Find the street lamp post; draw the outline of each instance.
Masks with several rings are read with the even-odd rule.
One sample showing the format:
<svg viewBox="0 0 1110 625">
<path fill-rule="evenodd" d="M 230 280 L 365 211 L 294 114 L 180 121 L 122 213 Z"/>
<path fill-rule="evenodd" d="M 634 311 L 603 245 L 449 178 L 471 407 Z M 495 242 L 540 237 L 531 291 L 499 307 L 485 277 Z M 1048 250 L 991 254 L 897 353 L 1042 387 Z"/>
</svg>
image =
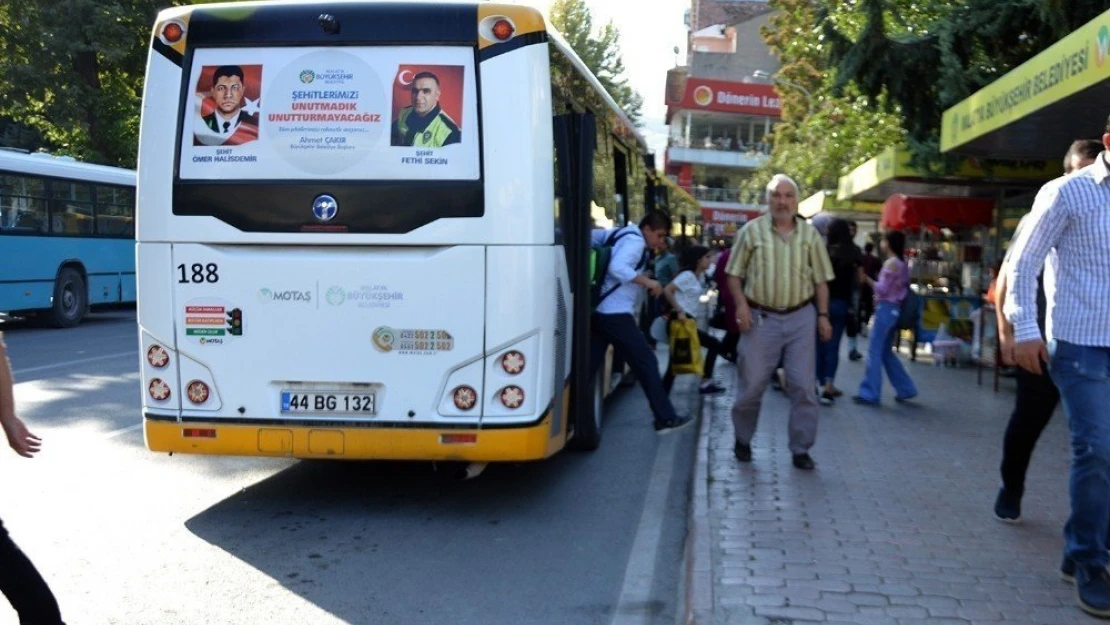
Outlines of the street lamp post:
<svg viewBox="0 0 1110 625">
<path fill-rule="evenodd" d="M 773 80 L 771 81 L 799 90 L 805 95 L 808 108 L 807 118 L 813 115 L 813 100 L 811 92 L 803 86 L 785 79 L 774 76 L 770 73 L 763 70 L 755 70 L 752 75 L 756 78 Z"/>
</svg>

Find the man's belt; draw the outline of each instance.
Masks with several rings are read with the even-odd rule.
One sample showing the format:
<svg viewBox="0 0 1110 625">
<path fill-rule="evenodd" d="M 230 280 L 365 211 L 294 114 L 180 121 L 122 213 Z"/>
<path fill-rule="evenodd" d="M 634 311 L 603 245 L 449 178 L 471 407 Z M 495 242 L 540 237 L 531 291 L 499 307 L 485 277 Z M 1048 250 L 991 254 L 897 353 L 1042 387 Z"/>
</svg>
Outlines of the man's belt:
<svg viewBox="0 0 1110 625">
<path fill-rule="evenodd" d="M 813 304 L 813 299 L 810 298 L 795 306 L 780 308 L 763 305 L 749 299 L 749 309 L 778 314 L 788 314 L 802 309 Z"/>
</svg>

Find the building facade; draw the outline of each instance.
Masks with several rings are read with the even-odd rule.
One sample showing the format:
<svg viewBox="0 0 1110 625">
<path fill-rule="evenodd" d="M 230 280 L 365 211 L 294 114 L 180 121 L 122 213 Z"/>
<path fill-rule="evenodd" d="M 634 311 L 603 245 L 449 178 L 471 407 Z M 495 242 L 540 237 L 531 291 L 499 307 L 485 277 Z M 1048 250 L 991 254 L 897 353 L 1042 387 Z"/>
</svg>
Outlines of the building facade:
<svg viewBox="0 0 1110 625">
<path fill-rule="evenodd" d="M 764 197 L 740 192 L 741 184 L 769 158 L 771 147 L 769 135 L 781 116 L 781 100 L 769 77 L 778 70 L 779 63 L 762 39 L 760 30 L 771 16 L 772 9 L 765 1 L 693 0 L 686 19 L 689 33 L 687 64 L 668 71 L 666 88 L 667 118 L 670 133 L 665 164 L 666 174 L 681 187 L 689 191 L 701 204 L 704 230 L 713 240 L 727 239 L 748 219 L 766 210 Z"/>
</svg>

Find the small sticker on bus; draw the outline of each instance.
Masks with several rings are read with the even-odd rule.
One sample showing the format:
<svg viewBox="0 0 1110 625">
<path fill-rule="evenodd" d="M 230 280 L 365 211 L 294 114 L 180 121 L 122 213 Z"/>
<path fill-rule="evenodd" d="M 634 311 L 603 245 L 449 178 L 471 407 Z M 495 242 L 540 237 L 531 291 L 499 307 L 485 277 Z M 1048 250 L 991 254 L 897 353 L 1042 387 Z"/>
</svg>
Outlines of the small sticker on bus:
<svg viewBox="0 0 1110 625">
<path fill-rule="evenodd" d="M 231 337 L 241 337 L 244 331 L 244 317 L 242 309 L 229 303 L 218 300 L 193 300 L 184 306 L 184 330 L 186 339 L 201 345 L 222 345 Z"/>
<path fill-rule="evenodd" d="M 404 355 L 434 355 L 440 352 L 450 351 L 454 348 L 453 336 L 445 330 L 439 329 L 397 329 L 383 326 L 375 329 L 370 337 L 376 350 L 385 353 L 395 352 Z"/>
</svg>

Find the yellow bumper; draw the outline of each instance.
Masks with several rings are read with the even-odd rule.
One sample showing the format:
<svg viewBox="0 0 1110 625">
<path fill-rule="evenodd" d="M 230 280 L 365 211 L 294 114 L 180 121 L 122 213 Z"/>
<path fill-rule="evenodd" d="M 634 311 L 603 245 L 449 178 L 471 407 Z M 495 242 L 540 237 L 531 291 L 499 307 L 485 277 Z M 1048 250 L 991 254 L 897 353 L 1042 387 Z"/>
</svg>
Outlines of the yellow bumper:
<svg viewBox="0 0 1110 625">
<path fill-rule="evenodd" d="M 150 451 L 200 454 L 292 457 L 299 458 L 464 461 L 494 462 L 499 461 L 523 461 L 543 459 L 562 449 L 565 443 L 564 429 L 552 433 L 550 412 L 537 425 L 518 428 L 490 429 L 467 429 L 339 428 L 329 427 L 227 424 L 218 422 L 194 422 L 182 423 L 143 419 L 146 444 Z"/>
</svg>

